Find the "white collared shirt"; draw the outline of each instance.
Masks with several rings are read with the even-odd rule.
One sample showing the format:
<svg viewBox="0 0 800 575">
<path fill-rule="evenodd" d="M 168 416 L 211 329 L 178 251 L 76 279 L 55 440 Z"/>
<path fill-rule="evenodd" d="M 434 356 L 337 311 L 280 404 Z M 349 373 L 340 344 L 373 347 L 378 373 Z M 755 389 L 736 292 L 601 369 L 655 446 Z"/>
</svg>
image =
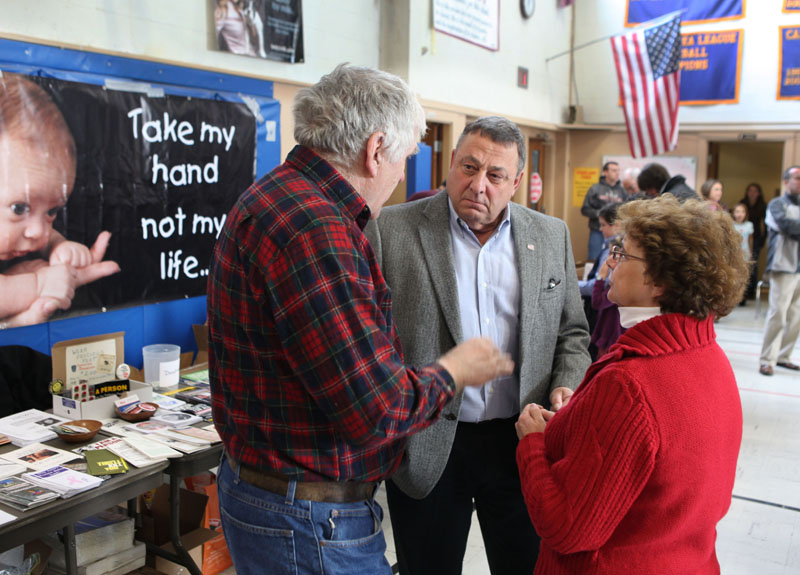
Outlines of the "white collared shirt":
<svg viewBox="0 0 800 575">
<path fill-rule="evenodd" d="M 505 217 L 495 232 L 483 246 L 474 234 L 458 216 L 448 198 L 450 217 L 450 227 L 462 331 L 464 340 L 475 337 L 486 337 L 493 341 L 498 348 L 510 354 L 517 364 L 519 356 L 518 351 L 520 296 L 519 273 L 510 218 L 510 208 L 506 208 Z M 480 387 L 465 388 L 459 417 L 459 421 L 472 422 L 511 417 L 519 413 L 519 378 L 516 369 L 513 374 L 495 379 Z"/>
</svg>

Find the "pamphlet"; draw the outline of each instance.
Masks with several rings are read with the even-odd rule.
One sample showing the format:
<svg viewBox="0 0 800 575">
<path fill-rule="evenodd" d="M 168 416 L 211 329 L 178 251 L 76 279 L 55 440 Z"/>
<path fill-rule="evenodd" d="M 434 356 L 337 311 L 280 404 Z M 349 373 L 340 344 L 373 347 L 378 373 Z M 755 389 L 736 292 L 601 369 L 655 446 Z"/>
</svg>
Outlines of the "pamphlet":
<svg viewBox="0 0 800 575">
<path fill-rule="evenodd" d="M 42 470 L 23 474 L 22 478 L 38 486 L 58 492 L 62 498 L 67 498 L 100 485 L 102 480 L 91 475 L 70 469 L 63 466 L 58 465 Z"/>
<path fill-rule="evenodd" d="M 113 474 L 126 473 L 129 468 L 125 460 L 107 449 L 98 449 L 94 450 L 89 450 L 83 453 L 87 463 L 87 473 L 94 476 L 100 476 Z"/>
<path fill-rule="evenodd" d="M 202 418 L 188 413 L 167 411 L 163 412 L 159 411 L 151 419 L 151 421 L 165 424 L 172 427 L 186 427 L 202 421 Z"/>
<path fill-rule="evenodd" d="M 23 465 L 30 469 L 39 470 L 44 469 L 67 462 L 71 461 L 77 458 L 76 454 L 40 443 L 35 443 L 4 454 L 0 457 L 4 460 Z"/>
<path fill-rule="evenodd" d="M 123 440 L 136 450 L 151 458 L 168 458 L 181 457 L 182 453 L 171 448 L 159 442 L 145 437 L 135 438 L 127 437 Z"/>
</svg>

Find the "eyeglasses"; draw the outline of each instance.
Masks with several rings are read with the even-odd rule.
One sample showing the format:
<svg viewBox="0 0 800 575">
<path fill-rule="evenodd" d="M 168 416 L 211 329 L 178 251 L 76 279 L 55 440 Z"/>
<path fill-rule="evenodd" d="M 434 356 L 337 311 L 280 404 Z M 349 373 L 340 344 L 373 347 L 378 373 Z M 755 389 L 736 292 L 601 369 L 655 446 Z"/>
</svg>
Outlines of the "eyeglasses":
<svg viewBox="0 0 800 575">
<path fill-rule="evenodd" d="M 615 245 L 610 248 L 609 257 L 615 264 L 627 259 L 643 261 L 647 261 L 644 258 L 632 255 L 626 252 L 618 245 Z"/>
</svg>

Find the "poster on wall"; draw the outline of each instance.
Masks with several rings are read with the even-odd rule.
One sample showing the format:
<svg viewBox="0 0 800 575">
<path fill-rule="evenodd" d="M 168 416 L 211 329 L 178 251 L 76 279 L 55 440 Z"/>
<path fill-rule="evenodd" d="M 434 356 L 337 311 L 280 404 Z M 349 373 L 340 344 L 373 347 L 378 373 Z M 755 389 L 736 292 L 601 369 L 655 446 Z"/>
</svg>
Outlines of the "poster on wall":
<svg viewBox="0 0 800 575">
<path fill-rule="evenodd" d="M 780 28 L 779 69 L 777 100 L 800 100 L 800 26 L 785 26 Z"/>
<path fill-rule="evenodd" d="M 99 85 L 35 75 L 14 74 L 4 70 L 0 79 L 4 96 L 0 108 L 0 192 L 5 210 L 0 219 L 0 280 L 4 297 L 0 307 L 0 320 L 7 328 L 46 321 L 56 305 L 65 314 L 202 295 L 206 288 L 207 270 L 214 243 L 233 203 L 256 177 L 256 118 L 245 103 L 169 94 L 154 86 L 117 81 Z"/>
<path fill-rule="evenodd" d="M 216 48 L 221 51 L 290 63 L 304 62 L 303 28 L 302 21 L 302 0 L 209 0 L 214 15 Z"/>
<path fill-rule="evenodd" d="M 800 0 L 784 0 L 783 5 L 782 11 L 785 13 L 800 13 Z"/>
<path fill-rule="evenodd" d="M 704 32 L 681 34 L 681 68 L 680 103 L 686 105 L 715 104 L 725 104 L 738 103 L 743 43 L 743 30 L 731 30 L 727 31 Z"/>
<path fill-rule="evenodd" d="M 572 205 L 575 207 L 581 207 L 585 197 L 590 187 L 599 181 L 600 172 L 597 168 L 580 167 L 576 167 L 573 172 L 573 184 Z"/>
<path fill-rule="evenodd" d="M 499 0 L 484 0 L 477 2 L 470 0 L 433 0 L 433 17 L 435 30 L 490 50 L 495 51 L 499 50 Z"/>
<path fill-rule="evenodd" d="M 706 0 L 702 1 L 692 0 L 627 0 L 625 26 L 635 26 L 675 11 L 683 10 L 681 18 L 683 24 L 687 25 L 745 18 L 745 0 Z"/>
</svg>

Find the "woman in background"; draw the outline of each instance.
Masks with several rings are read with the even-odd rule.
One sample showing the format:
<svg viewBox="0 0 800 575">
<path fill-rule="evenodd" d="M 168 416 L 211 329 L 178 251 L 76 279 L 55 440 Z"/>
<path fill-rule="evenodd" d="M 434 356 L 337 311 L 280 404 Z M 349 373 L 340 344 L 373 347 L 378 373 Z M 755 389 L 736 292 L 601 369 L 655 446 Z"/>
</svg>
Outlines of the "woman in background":
<svg viewBox="0 0 800 575">
<path fill-rule="evenodd" d="M 723 193 L 723 187 L 721 181 L 716 179 L 708 179 L 701 187 L 701 196 L 708 202 L 707 207 L 713 211 L 727 211 L 727 208 L 721 201 Z"/>
<path fill-rule="evenodd" d="M 767 206 L 761 186 L 756 182 L 752 182 L 747 186 L 741 202 L 745 204 L 748 210 L 748 218 L 752 223 L 754 228 L 753 233 L 752 260 L 756 263 L 752 267 L 746 293 L 746 298 L 753 298 L 755 295 L 755 291 L 758 275 L 758 259 L 766 238 L 765 219 Z"/>
<path fill-rule="evenodd" d="M 609 257 L 613 271 L 609 298 L 619 305 L 621 324 L 627 329 L 604 357 L 591 366 L 571 401 L 556 414 L 532 404 L 525 407 L 517 423 L 517 458 L 525 500 L 533 523 L 542 540 L 536 575 L 642 573 L 716 575 L 721 571 L 715 553 L 716 526 L 730 506 L 742 430 L 741 401 L 732 368 L 715 338 L 713 318 L 726 315 L 739 303 L 747 280 L 747 268 L 740 246 L 741 240 L 728 213 L 709 211 L 705 202 L 690 200 L 682 204 L 668 194 L 655 199 L 630 202 L 618 208 L 624 245 L 613 248 Z"/>
</svg>

